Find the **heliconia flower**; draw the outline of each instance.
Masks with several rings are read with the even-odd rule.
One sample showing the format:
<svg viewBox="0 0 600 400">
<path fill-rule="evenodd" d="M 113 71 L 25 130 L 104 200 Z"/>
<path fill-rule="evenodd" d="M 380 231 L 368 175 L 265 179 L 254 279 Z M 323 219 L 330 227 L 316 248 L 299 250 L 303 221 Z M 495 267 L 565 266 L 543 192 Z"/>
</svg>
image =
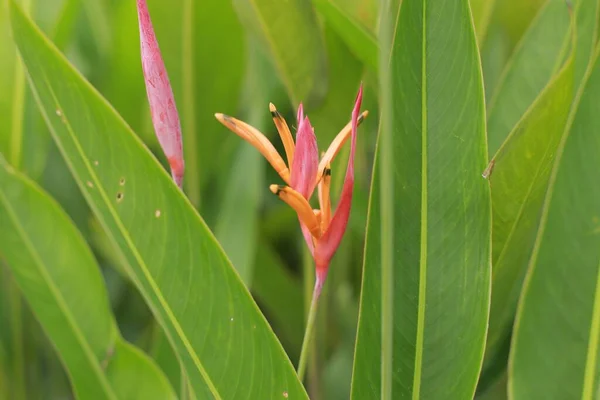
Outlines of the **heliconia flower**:
<svg viewBox="0 0 600 400">
<path fill-rule="evenodd" d="M 225 126 L 258 149 L 274 168 L 287 185 L 271 185 L 269 189 L 295 210 L 298 216 L 303 235 L 315 262 L 316 270 L 315 295 L 318 297 L 326 277 L 331 259 L 339 246 L 347 226 L 351 207 L 354 182 L 354 158 L 356 145 L 357 127 L 368 114 L 368 110 L 359 115 L 362 98 L 362 85 L 358 93 L 350 122 L 340 131 L 320 160 L 314 130 L 300 105 L 297 115 L 298 125 L 295 145 L 288 125 L 272 103 L 270 109 L 273 119 L 283 143 L 288 162 L 287 165 L 271 143 L 263 134 L 253 127 L 232 117 L 222 114 L 215 114 L 216 118 Z M 343 188 L 336 210 L 332 215 L 330 197 L 331 163 L 343 144 L 351 136 L 351 148 Z M 320 209 L 314 211 L 308 202 L 317 187 Z"/>
<path fill-rule="evenodd" d="M 137 0 L 137 7 L 139 24 L 142 66 L 147 94 L 150 107 L 153 125 L 159 142 L 166 156 L 170 166 L 172 176 L 177 185 L 181 188 L 183 179 L 185 166 L 184 162 L 181 129 L 179 117 L 176 107 L 173 93 L 152 24 L 147 5 L 146 0 Z"/>
</svg>

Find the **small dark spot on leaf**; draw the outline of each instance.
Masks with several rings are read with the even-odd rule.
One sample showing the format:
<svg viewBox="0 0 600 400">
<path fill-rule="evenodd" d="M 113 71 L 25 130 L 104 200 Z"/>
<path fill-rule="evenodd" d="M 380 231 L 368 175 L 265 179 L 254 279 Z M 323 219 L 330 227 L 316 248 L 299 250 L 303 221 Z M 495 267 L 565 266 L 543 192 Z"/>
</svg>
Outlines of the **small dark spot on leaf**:
<svg viewBox="0 0 600 400">
<path fill-rule="evenodd" d="M 122 192 L 118 192 L 116 196 L 117 202 L 121 202 L 123 200 L 124 194 Z"/>
<path fill-rule="evenodd" d="M 119 182 L 120 185 L 123 186 L 125 185 L 125 179 L 126 178 L 122 177 Z"/>
</svg>

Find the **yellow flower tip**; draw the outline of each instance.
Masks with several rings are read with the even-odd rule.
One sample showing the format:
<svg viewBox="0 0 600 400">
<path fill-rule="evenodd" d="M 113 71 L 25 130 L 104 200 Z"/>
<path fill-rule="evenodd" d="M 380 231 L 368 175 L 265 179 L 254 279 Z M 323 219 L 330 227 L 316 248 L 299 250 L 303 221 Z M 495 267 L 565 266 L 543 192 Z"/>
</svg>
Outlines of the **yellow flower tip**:
<svg viewBox="0 0 600 400">
<path fill-rule="evenodd" d="M 270 191 L 274 194 L 278 195 L 282 188 L 282 186 L 281 185 L 273 184 L 269 186 Z"/>
<path fill-rule="evenodd" d="M 235 128 L 237 128 L 236 119 L 228 115 L 220 113 L 216 113 L 215 116 L 217 120 L 230 129 L 235 131 Z"/>
<path fill-rule="evenodd" d="M 276 107 L 275 106 L 273 103 L 269 103 L 269 109 L 271 113 L 273 113 L 277 111 Z"/>
<path fill-rule="evenodd" d="M 369 111 L 367 110 L 361 113 L 361 114 L 358 118 L 357 124 L 361 124 L 365 118 L 369 115 Z"/>
</svg>

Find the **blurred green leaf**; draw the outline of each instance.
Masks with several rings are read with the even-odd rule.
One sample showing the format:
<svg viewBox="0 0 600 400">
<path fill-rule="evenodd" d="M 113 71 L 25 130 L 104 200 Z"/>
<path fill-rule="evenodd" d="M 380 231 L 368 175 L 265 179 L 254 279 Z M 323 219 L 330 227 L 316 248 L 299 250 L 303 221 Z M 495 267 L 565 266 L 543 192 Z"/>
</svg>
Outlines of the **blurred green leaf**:
<svg viewBox="0 0 600 400">
<path fill-rule="evenodd" d="M 166 173 L 123 121 L 99 95 L 68 63 L 19 9 L 14 4 L 11 8 L 11 19 L 15 38 L 31 79 L 31 84 L 46 121 L 82 192 L 125 263 L 128 271 L 180 357 L 195 393 L 200 398 L 213 397 L 228 398 L 268 398 L 285 393 L 294 398 L 305 398 L 306 394 L 282 348 L 212 234 Z"/>
<path fill-rule="evenodd" d="M 316 8 L 319 12 L 343 39 L 354 55 L 373 71 L 376 72 L 378 65 L 378 44 L 375 36 L 363 25 L 359 22 L 355 20 L 353 16 L 348 13 L 348 10 L 334 0 L 312 0 Z M 334 68 L 331 68 L 332 71 L 338 71 Z"/>
<path fill-rule="evenodd" d="M 491 99 L 495 96 L 498 85 L 503 76 L 502 74 L 508 61 L 510 55 L 509 42 L 507 37 L 496 24 L 489 29 L 485 42 L 480 44 L 482 68 L 483 72 L 486 104 L 490 104 Z"/>
<path fill-rule="evenodd" d="M 253 147 L 246 143 L 242 143 L 233 162 L 230 176 L 227 182 L 225 198 L 220 208 L 220 215 L 215 230 L 216 236 L 247 287 L 251 287 L 258 228 L 258 215 L 260 200 L 265 189 L 264 180 L 264 161 L 261 154 Z M 251 117 L 248 122 L 259 130 L 261 124 L 253 124 Z M 264 116 L 258 118 L 264 121 Z M 258 103 L 263 105 L 263 101 Z"/>
<path fill-rule="evenodd" d="M 573 57 L 571 56 L 566 64 L 536 100 L 493 158 L 486 172 L 491 174 L 493 227 L 492 240 L 492 296 L 488 337 L 486 345 L 486 362 L 492 360 L 510 329 L 527 264 L 530 257 L 538 227 L 541 209 L 555 155 L 563 134 L 573 95 Z"/>
<path fill-rule="evenodd" d="M 331 70 L 338 72 L 330 77 L 328 91 L 319 107 L 310 112 L 309 117 L 314 127 L 320 149 L 325 150 L 340 131 L 351 119 L 351 112 L 364 70 L 362 63 L 352 54 L 338 33 L 326 22 L 324 29 L 324 36 Z M 339 177 L 340 185 L 333 184 L 332 191 L 335 200 L 337 195 L 341 190 L 341 184 L 345 175 L 345 166 L 347 162 L 347 156 L 339 157 L 337 162 L 333 165 L 334 178 Z M 341 153 L 349 153 L 349 145 L 342 148 Z M 364 137 L 364 131 L 361 131 L 360 135 Z M 376 118 L 376 116 L 369 116 L 369 118 Z M 360 143 L 361 147 L 365 141 Z"/>
<path fill-rule="evenodd" d="M 299 354 L 304 332 L 304 309 L 302 287 L 298 279 L 293 276 L 285 267 L 283 262 L 269 245 L 265 243 L 260 243 L 256 256 L 252 289 L 254 295 L 269 317 L 274 329 L 288 349 L 288 353 L 292 359 L 296 359 Z"/>
<path fill-rule="evenodd" d="M 277 0 L 234 0 L 240 18 L 244 23 L 246 27 L 261 43 L 269 51 L 276 69 L 295 107 L 301 102 L 309 105 L 318 102 L 326 92 L 327 80 L 325 50 L 320 28 L 317 22 L 315 13 L 309 0 L 288 0 L 284 2 Z"/>
<path fill-rule="evenodd" d="M 478 393 L 475 397 L 475 400 L 508 400 L 507 387 L 507 376 L 506 371 L 494 382 L 492 386 L 482 393 Z"/>
<path fill-rule="evenodd" d="M 178 392 L 179 398 L 182 398 L 182 384 L 181 365 L 172 347 L 163 331 L 157 323 L 154 327 L 154 332 L 150 354 L 160 368 L 164 373 L 173 387 Z"/>
<path fill-rule="evenodd" d="M 560 66 L 569 41 L 569 31 L 570 21 L 568 7 L 564 0 L 548 0 L 545 6 L 539 13 L 522 39 L 507 65 L 488 107 L 488 121 L 487 125 L 489 146 L 488 150 L 490 155 L 495 154 L 509 134 L 550 80 Z"/>
<path fill-rule="evenodd" d="M 479 44 L 482 45 L 486 37 L 489 25 L 496 0 L 470 0 L 470 4 L 475 28 L 476 33 Z"/>
<path fill-rule="evenodd" d="M 501 24 L 503 29 L 508 35 L 511 42 L 511 49 L 521 40 L 523 35 L 547 0 L 503 0 L 496 2 L 493 10 L 494 18 Z"/>
<path fill-rule="evenodd" d="M 595 46 L 597 41 L 595 35 L 598 30 L 600 14 L 600 1 L 596 0 L 575 0 L 576 26 L 576 33 L 577 37 L 576 41 L 575 66 L 574 78 L 575 88 L 578 87 L 593 57 Z"/>
<path fill-rule="evenodd" d="M 216 223 L 215 234 L 247 287 L 251 287 L 258 236 L 259 210 L 263 194 L 268 189 L 264 182 L 265 168 L 265 161 L 259 151 L 249 144 L 240 140 L 239 145 L 230 170 L 226 176 L 224 199 L 219 206 L 219 216 Z M 249 124 L 255 127 L 260 131 L 264 131 L 266 126 L 273 126 L 268 108 L 269 100 L 272 91 L 271 78 L 275 73 L 271 65 L 254 40 L 249 39 L 247 44 L 248 54 L 247 72 L 245 80 L 244 105 L 247 112 L 247 120 Z"/>
<path fill-rule="evenodd" d="M 484 98 L 477 46 L 467 1 L 430 1 L 402 0 L 398 14 L 386 9 L 382 11 L 383 36 L 394 34 L 390 53 L 386 52 L 385 41 L 381 43 L 383 61 L 391 56 L 389 68 L 383 63 L 381 88 L 383 101 L 382 129 L 372 186 L 352 391 L 353 399 L 381 398 L 469 398 L 473 396 L 482 361 L 489 306 L 490 266 L 490 197 L 488 184 L 480 175 L 486 164 Z M 394 336 L 387 337 L 386 327 Z"/>
<path fill-rule="evenodd" d="M 596 172 L 600 169 L 600 116 L 598 108 L 600 101 L 600 62 L 597 53 L 588 79 L 584 81 L 581 96 L 563 147 L 559 150 L 544 208 L 541 232 L 537 239 L 516 317 L 509 369 L 509 395 L 514 399 L 542 398 L 547 399 L 577 398 L 588 399 L 597 398 L 598 382 L 598 355 L 600 335 L 600 189 Z"/>
<path fill-rule="evenodd" d="M 110 310 L 107 296 L 99 270 L 91 252 L 79 233 L 59 206 L 30 181 L 17 173 L 5 164 L 1 162 L 0 172 L 0 248 L 6 258 L 16 280 L 25 297 L 59 352 L 71 378 L 74 390 L 79 398 L 115 398 L 164 399 L 175 397 L 164 377 L 150 359 L 121 338 Z M 134 380 L 143 381 L 144 385 L 133 392 L 129 383 Z"/>
</svg>

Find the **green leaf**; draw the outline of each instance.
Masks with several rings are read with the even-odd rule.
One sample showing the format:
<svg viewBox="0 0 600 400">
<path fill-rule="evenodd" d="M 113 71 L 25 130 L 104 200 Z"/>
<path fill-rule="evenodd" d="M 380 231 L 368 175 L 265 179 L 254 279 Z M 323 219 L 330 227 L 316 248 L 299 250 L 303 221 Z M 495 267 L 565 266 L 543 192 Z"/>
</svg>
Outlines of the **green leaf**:
<svg viewBox="0 0 600 400">
<path fill-rule="evenodd" d="M 300 282 L 287 270 L 283 262 L 269 245 L 265 243 L 260 243 L 256 255 L 252 290 L 257 300 L 264 309 L 272 324 L 273 328 L 286 346 L 291 358 L 297 359 L 302 344 L 304 329 L 304 310 L 303 295 Z"/>
<path fill-rule="evenodd" d="M 600 186 L 596 175 L 600 165 L 600 139 L 597 133 L 600 128 L 598 105 L 600 101 L 600 62 L 597 51 L 594 63 L 589 73 L 589 79 L 584 78 L 580 100 L 567 136 L 552 173 L 551 184 L 545 204 L 541 232 L 537 240 L 521 298 L 515 324 L 509 369 L 509 396 L 514 399 L 543 398 L 547 399 L 570 398 L 592 399 L 597 397 L 598 381 L 598 346 L 600 338 Z"/>
<path fill-rule="evenodd" d="M 326 61 L 324 44 L 314 11 L 309 0 L 288 0 L 284 2 L 277 0 L 234 0 L 240 18 L 248 29 L 261 43 L 269 52 L 279 75 L 294 105 L 297 106 L 300 102 L 309 103 L 317 102 L 326 92 Z"/>
<path fill-rule="evenodd" d="M 160 368 L 164 373 L 173 387 L 177 391 L 180 398 L 182 397 L 182 384 L 181 365 L 176 355 L 164 333 L 158 324 L 155 323 L 150 354 Z"/>
<path fill-rule="evenodd" d="M 482 45 L 486 37 L 492 14 L 496 1 L 497 0 L 470 0 L 470 4 L 472 12 L 474 23 L 478 41 Z"/>
<path fill-rule="evenodd" d="M 493 11 L 494 15 L 494 20 L 497 20 L 510 39 L 512 49 L 520 41 L 523 35 L 530 25 L 542 7 L 548 0 L 505 0 L 497 2 Z"/>
<path fill-rule="evenodd" d="M 571 102 L 573 98 L 573 57 L 571 56 L 566 64 L 534 103 L 492 160 L 486 173 L 491 174 L 493 227 L 492 240 L 492 279 L 493 285 L 488 337 L 486 351 L 486 360 L 493 359 L 509 331 L 512 322 L 528 261 L 530 257 L 539 223 L 541 209 L 555 155 L 564 132 Z"/>
<path fill-rule="evenodd" d="M 305 398 L 306 394 L 282 348 L 212 234 L 188 201 L 177 188 L 167 173 L 116 113 L 43 36 L 35 26 L 14 4 L 10 9 L 14 35 L 30 77 L 30 82 L 53 137 L 91 208 L 111 240 L 130 275 L 178 354 L 197 398 L 273 398 L 287 392 L 291 398 Z"/>
<path fill-rule="evenodd" d="M 80 234 L 58 204 L 32 183 L 2 162 L 0 166 L 0 249 L 4 255 L 22 292 L 56 348 L 68 370 L 77 398 L 118 398 L 159 399 L 174 398 L 174 394 L 166 379 L 149 358 L 122 339 L 110 310 L 108 298 L 99 268 L 91 252 Z M 137 388 L 132 392 L 130 381 L 144 381 L 143 389 Z"/>
<path fill-rule="evenodd" d="M 482 79 L 477 44 L 467 1 L 403 0 L 397 13 L 386 9 L 382 10 L 383 40 L 394 32 L 389 71 L 382 62 L 383 121 L 371 192 L 352 392 L 352 399 L 381 398 L 472 398 L 481 366 L 489 306 L 490 272 L 490 196 L 488 184 L 481 176 L 487 157 Z M 384 42 L 381 46 L 383 60 L 390 56 Z"/>
<path fill-rule="evenodd" d="M 487 125 L 489 148 L 489 155 L 494 155 L 518 122 L 551 79 L 562 62 L 565 51 L 569 42 L 569 30 L 570 22 L 568 6 L 564 0 L 548 0 L 546 4 L 540 11 L 525 34 L 507 65 L 488 107 L 488 121 Z"/>
<path fill-rule="evenodd" d="M 506 371 L 488 388 L 482 393 L 476 393 L 475 400 L 508 400 L 507 387 L 507 376 Z"/>
<path fill-rule="evenodd" d="M 595 46 L 597 41 L 595 35 L 598 30 L 600 14 L 600 1 L 596 0 L 579 0 L 575 2 L 576 24 L 576 28 L 577 40 L 576 38 L 575 68 L 574 77 L 575 87 L 578 87 L 593 57 Z"/>
<path fill-rule="evenodd" d="M 329 77 L 329 85 L 327 93 L 319 107 L 310 111 L 310 118 L 315 128 L 319 148 L 326 149 L 338 133 L 350 120 L 351 112 L 364 70 L 362 63 L 353 55 L 340 36 L 328 22 L 324 26 L 324 34 L 330 69 L 337 72 Z M 333 172 L 339 172 L 338 176 L 343 180 L 345 173 L 345 165 L 341 160 L 333 164 Z M 341 190 L 341 184 L 336 186 L 335 178 L 331 190 L 332 195 L 336 196 Z M 349 152 L 349 146 L 344 146 L 338 159 L 347 160 L 347 156 L 341 157 L 345 152 Z"/>
<path fill-rule="evenodd" d="M 348 10 L 334 0 L 313 0 L 313 3 L 318 11 L 335 30 L 345 42 L 352 52 L 358 58 L 373 71 L 377 71 L 378 63 L 378 44 L 375 36 L 362 24 L 349 14 Z"/>
<path fill-rule="evenodd" d="M 215 234 L 247 287 L 251 288 L 257 241 L 257 236 L 259 219 L 258 212 L 266 186 L 264 182 L 265 167 L 265 161 L 262 155 L 254 147 L 247 143 L 240 141 L 239 145 L 231 167 L 226 177 L 224 200 L 219 204 L 219 216 L 216 223 Z M 269 61 L 260 50 L 256 42 L 249 38 L 247 45 L 248 49 L 248 65 L 245 84 L 244 100 L 248 123 L 263 132 L 266 126 L 274 126 L 268 109 L 269 99 L 272 89 L 270 84 L 275 73 Z"/>
<path fill-rule="evenodd" d="M 215 230 L 216 235 L 247 287 L 251 287 L 254 263 L 254 254 L 256 250 L 256 237 L 258 229 L 258 216 L 259 206 L 264 188 L 264 161 L 261 154 L 253 147 L 246 143 L 242 143 L 237 151 L 237 155 L 234 159 L 230 177 L 227 181 L 225 199 L 221 206 L 221 211 Z M 250 124 L 260 129 L 262 124 L 253 124 L 250 119 Z"/>
</svg>

